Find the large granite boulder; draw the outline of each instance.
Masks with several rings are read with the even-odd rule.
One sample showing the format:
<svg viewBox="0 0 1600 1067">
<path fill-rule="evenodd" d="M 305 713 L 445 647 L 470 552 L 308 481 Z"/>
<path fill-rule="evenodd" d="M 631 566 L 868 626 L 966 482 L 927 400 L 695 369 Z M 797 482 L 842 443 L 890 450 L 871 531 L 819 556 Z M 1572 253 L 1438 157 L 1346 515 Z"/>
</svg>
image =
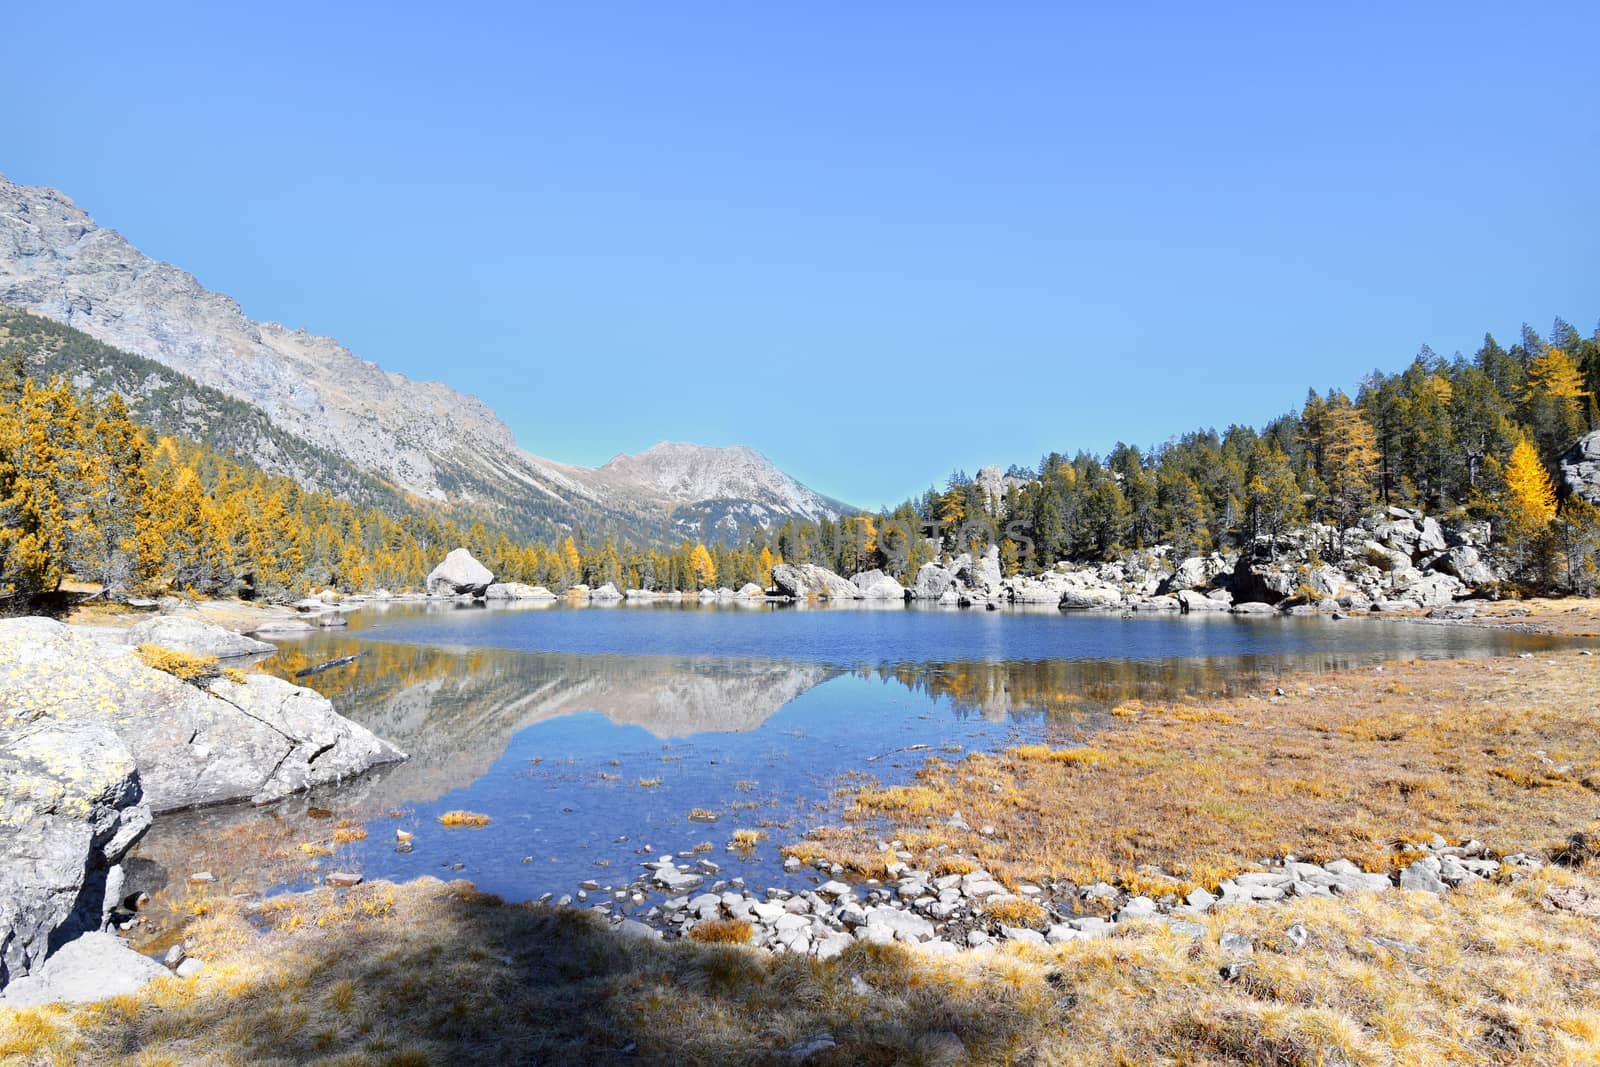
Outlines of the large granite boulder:
<svg viewBox="0 0 1600 1067">
<path fill-rule="evenodd" d="M 1175 596 L 1184 613 L 1195 614 L 1214 612 L 1226 612 L 1230 610 L 1230 604 L 1225 601 L 1206 596 L 1199 592 L 1191 589 L 1180 590 Z"/>
<path fill-rule="evenodd" d="M 1172 573 L 1164 578 L 1157 590 L 1163 594 L 1181 592 L 1187 590 L 1204 590 L 1228 570 L 1226 561 L 1216 553 L 1202 557 L 1198 556 L 1185 558 L 1175 566 Z"/>
<path fill-rule="evenodd" d="M 785 564 L 774 566 L 772 574 L 774 584 L 780 593 L 799 599 L 815 597 L 825 599 L 862 599 L 862 594 L 852 582 L 833 572 L 813 564 Z"/>
<path fill-rule="evenodd" d="M 1569 493 L 1578 496 L 1592 504 L 1600 505 L 1600 430 L 1580 438 L 1560 459 L 1560 467 L 1564 489 Z"/>
<path fill-rule="evenodd" d="M 1446 606 L 1467 595 L 1468 590 L 1461 580 L 1453 576 L 1440 573 L 1432 573 L 1409 582 L 1397 590 L 1394 599 L 1408 601 L 1419 607 L 1430 608 Z"/>
<path fill-rule="evenodd" d="M 47 619 L 0 620 L 0 724 L 10 721 L 104 724 L 120 738 L 134 759 L 150 809 L 159 812 L 237 800 L 270 801 L 296 790 L 353 776 L 378 764 L 404 759 L 404 754 L 336 712 L 325 696 L 274 677 L 252 673 L 242 683 L 218 677 L 202 688 L 145 665 L 130 646 L 104 644 Z"/>
<path fill-rule="evenodd" d="M 880 570 L 875 569 L 856 574 L 850 581 L 857 588 L 864 599 L 873 600 L 905 600 L 908 591 L 897 581 Z"/>
<path fill-rule="evenodd" d="M 198 618 L 180 615 L 162 615 L 139 622 L 127 630 L 127 643 L 134 645 L 149 644 L 192 655 L 209 656 L 227 659 L 274 653 L 277 646 L 251 638 Z"/>
<path fill-rule="evenodd" d="M 150 825 L 152 812 L 143 795 L 137 767 L 127 745 L 105 724 L 92 721 L 66 722 L 8 700 L 0 691 L 0 987 L 36 970 L 51 950 L 80 933 L 101 929 L 123 883 L 120 860 Z"/>
<path fill-rule="evenodd" d="M 429 573 L 426 580 L 426 590 L 430 596 L 483 596 L 495 579 L 491 571 L 473 557 L 469 550 L 463 547 L 450 551 L 442 562 Z"/>
<path fill-rule="evenodd" d="M 615 601 L 623 599 L 623 595 L 614 584 L 607 582 L 590 593 L 591 600 L 598 601 Z"/>
<path fill-rule="evenodd" d="M 937 601 L 955 584 L 956 578 L 953 571 L 930 561 L 922 565 L 918 572 L 911 592 L 915 599 Z"/>
</svg>

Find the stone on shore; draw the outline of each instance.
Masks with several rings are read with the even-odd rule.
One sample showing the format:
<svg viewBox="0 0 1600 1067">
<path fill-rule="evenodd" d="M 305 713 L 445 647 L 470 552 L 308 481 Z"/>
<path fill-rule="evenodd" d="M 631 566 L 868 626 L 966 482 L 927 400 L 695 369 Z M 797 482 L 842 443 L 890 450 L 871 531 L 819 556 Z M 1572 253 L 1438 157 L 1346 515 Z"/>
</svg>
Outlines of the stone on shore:
<svg viewBox="0 0 1600 1067">
<path fill-rule="evenodd" d="M 141 621 L 127 630 L 127 643 L 131 645 L 148 644 L 191 655 L 229 659 L 277 652 L 276 646 L 245 636 L 199 618 L 181 615 L 163 615 Z"/>
<path fill-rule="evenodd" d="M 405 756 L 363 727 L 339 715 L 323 695 L 274 677 L 252 673 L 241 683 L 217 677 L 202 688 L 145 665 L 130 646 L 102 644 L 49 619 L 0 620 L 0 708 L 6 709 L 9 724 L 99 724 L 110 728 L 131 753 L 150 809 L 160 812 L 238 800 L 269 801 L 309 786 L 334 782 Z"/>
<path fill-rule="evenodd" d="M 134 950 L 112 933 L 90 932 L 69 941 L 48 958 L 36 972 L 11 982 L 0 996 L 0 1005 L 13 1008 L 33 1007 L 51 1003 L 89 1003 L 136 992 L 151 980 L 169 975 L 168 970 L 155 960 Z"/>
<path fill-rule="evenodd" d="M 496 582 L 487 586 L 483 597 L 488 600 L 557 600 L 556 595 L 542 586 L 532 586 L 516 582 Z"/>
</svg>

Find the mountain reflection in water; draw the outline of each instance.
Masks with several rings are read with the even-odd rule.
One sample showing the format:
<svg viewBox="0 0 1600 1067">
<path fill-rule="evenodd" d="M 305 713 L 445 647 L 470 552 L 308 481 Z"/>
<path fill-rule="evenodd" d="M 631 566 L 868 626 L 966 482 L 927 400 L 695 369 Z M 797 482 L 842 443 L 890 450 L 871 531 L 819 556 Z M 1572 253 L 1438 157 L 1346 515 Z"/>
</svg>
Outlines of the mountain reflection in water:
<svg viewBox="0 0 1600 1067">
<path fill-rule="evenodd" d="M 370 877 L 460 876 L 513 900 L 572 891 L 581 880 L 627 881 L 649 843 L 655 854 L 710 848 L 725 877 L 744 875 L 757 884 L 782 884 L 808 874 L 785 875 L 776 846 L 833 815 L 830 799 L 843 778 L 864 771 L 885 782 L 906 781 L 927 759 L 1039 740 L 1063 725 L 1081 737 L 1122 701 L 1257 690 L 1281 672 L 1344 669 L 1388 659 L 1534 651 L 1559 643 L 1547 638 L 1463 628 L 1285 620 L 1259 625 L 1010 618 L 976 621 L 918 613 L 810 613 L 786 632 L 781 617 L 728 611 L 699 620 L 707 654 L 619 655 L 613 647 L 670 648 L 688 638 L 644 612 L 557 611 L 561 628 L 537 636 L 578 646 L 571 651 L 529 651 L 529 632 L 512 630 L 504 648 L 398 640 L 444 636 L 414 627 L 363 624 L 290 642 L 263 668 L 287 676 L 347 655 L 355 661 L 299 680 L 329 695 L 340 711 L 406 750 L 410 760 L 267 808 L 233 807 L 161 817 L 140 849 L 141 856 L 175 872 L 212 870 L 235 892 L 312 885 L 330 868 L 358 869 Z M 985 633 L 1000 639 L 975 655 L 900 662 L 887 658 L 921 636 L 935 653 Z M 492 823 L 479 830 L 444 831 L 436 817 L 452 807 L 484 812 Z M 770 839 L 752 854 L 728 854 L 722 847 L 737 827 L 769 830 Z M 1080 658 L 1004 658 L 994 652 L 1020 642 L 1028 650 L 1087 648 Z M 396 828 L 416 833 L 412 851 L 395 850 Z M 456 638 L 477 638 L 479 622 L 469 616 Z M 758 628 L 764 656 L 743 653 L 758 641 L 744 627 Z M 1223 649 L 1228 655 L 1173 655 L 1191 649 Z"/>
</svg>

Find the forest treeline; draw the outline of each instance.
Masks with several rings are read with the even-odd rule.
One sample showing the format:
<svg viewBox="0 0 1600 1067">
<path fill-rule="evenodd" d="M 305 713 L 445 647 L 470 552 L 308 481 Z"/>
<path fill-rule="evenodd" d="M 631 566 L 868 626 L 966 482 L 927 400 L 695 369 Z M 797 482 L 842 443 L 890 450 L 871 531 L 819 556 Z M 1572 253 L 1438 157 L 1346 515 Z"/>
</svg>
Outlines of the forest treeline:
<svg viewBox="0 0 1600 1067">
<path fill-rule="evenodd" d="M 1033 469 L 1014 467 L 998 480 L 953 475 L 944 486 L 882 513 L 743 531 L 729 543 L 642 546 L 573 531 L 555 541 L 523 541 L 462 511 L 422 501 L 373 508 L 305 487 L 216 448 L 140 425 L 117 394 L 96 399 L 63 378 L 30 376 L 19 354 L 0 369 L 0 595 L 14 602 L 54 591 L 70 578 L 125 592 L 178 592 L 284 599 L 315 590 L 415 589 L 447 550 L 464 544 L 502 579 L 562 589 L 580 583 L 669 590 L 767 583 L 777 562 L 816 562 L 845 575 L 877 567 L 906 582 L 937 553 L 998 544 L 1006 573 L 1039 569 L 1060 560 L 1108 559 L 1125 550 L 1170 543 L 1178 557 L 1229 548 L 1313 521 L 1343 528 L 1377 504 L 1412 504 L 1433 514 L 1489 518 L 1520 582 L 1592 592 L 1600 524 L 1595 509 L 1574 497 L 1557 505 L 1552 475 L 1562 450 L 1599 424 L 1600 334 L 1585 338 L 1559 320 L 1547 339 L 1527 328 L 1509 349 L 1489 337 L 1472 357 L 1441 358 L 1424 349 L 1400 374 L 1372 373 L 1352 397 L 1342 390 L 1312 391 L 1298 408 L 1258 429 L 1195 430 L 1148 449 L 1120 443 L 1107 455 L 1050 453 Z"/>
</svg>

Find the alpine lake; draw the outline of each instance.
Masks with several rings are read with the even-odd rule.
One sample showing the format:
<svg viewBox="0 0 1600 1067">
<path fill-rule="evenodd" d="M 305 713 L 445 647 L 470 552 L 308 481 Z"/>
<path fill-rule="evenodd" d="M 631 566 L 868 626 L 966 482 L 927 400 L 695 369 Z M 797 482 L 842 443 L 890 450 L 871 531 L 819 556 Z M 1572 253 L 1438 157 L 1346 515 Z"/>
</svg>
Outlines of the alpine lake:
<svg viewBox="0 0 1600 1067">
<path fill-rule="evenodd" d="M 778 848 L 820 823 L 838 820 L 852 784 L 905 782 L 927 761 L 1036 741 L 1090 736 L 1122 701 L 1257 691 L 1283 673 L 1355 668 L 1392 660 L 1510 655 L 1561 647 L 1561 639 L 1495 628 L 1374 619 L 1088 614 L 1019 607 L 991 611 L 909 606 L 821 606 L 767 603 L 574 606 L 539 603 L 501 606 L 367 604 L 341 629 L 275 641 L 281 650 L 258 667 L 322 691 L 340 711 L 406 751 L 409 760 L 262 809 L 238 805 L 160 816 L 129 862 L 129 886 L 151 893 L 154 915 L 176 919 L 192 908 L 195 893 L 268 894 L 310 888 L 343 871 L 371 879 L 463 878 L 510 901 L 565 898 L 627 914 L 661 903 L 660 890 L 635 893 L 644 863 L 668 853 L 700 859 L 713 878 L 797 889 L 824 878 L 808 866 L 786 871 Z M 459 809 L 489 817 L 479 828 L 445 828 L 438 816 Z M 736 830 L 762 835 L 751 847 L 733 847 Z M 352 661 L 311 675 L 301 672 L 344 656 Z"/>
</svg>

